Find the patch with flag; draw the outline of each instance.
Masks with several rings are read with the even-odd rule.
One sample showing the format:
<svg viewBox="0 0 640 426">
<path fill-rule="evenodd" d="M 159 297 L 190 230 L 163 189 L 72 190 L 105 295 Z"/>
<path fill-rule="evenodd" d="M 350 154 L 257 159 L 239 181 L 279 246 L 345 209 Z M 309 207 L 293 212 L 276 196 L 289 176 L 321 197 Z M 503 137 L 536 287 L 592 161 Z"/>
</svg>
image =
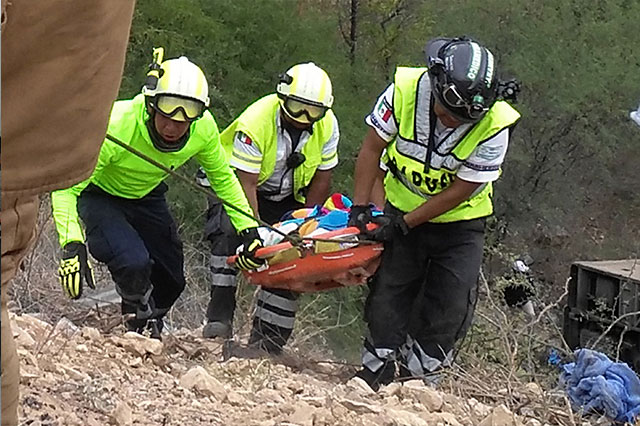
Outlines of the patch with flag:
<svg viewBox="0 0 640 426">
<path fill-rule="evenodd" d="M 240 132 L 238 132 L 238 137 L 240 141 L 241 142 L 245 144 L 250 145 L 252 144 L 252 140 L 249 136 L 244 133 Z"/>
<path fill-rule="evenodd" d="M 386 123 L 387 123 L 392 114 L 391 106 L 387 103 L 386 99 L 383 98 L 381 102 L 380 101 L 377 110 L 377 112 L 380 118 Z"/>
</svg>

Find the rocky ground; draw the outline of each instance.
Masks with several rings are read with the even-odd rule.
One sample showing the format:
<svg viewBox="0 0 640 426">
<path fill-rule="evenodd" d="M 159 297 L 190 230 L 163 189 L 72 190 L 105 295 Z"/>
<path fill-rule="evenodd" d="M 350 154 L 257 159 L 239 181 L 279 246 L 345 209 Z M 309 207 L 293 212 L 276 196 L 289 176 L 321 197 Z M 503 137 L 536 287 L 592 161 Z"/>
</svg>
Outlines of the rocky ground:
<svg viewBox="0 0 640 426">
<path fill-rule="evenodd" d="M 484 426 L 543 425 L 534 415 L 513 414 L 504 404 L 488 405 L 472 398 L 445 393 L 431 388 L 417 380 L 389 385 L 376 394 L 357 381 L 349 380 L 354 368 L 338 363 L 313 361 L 314 354 L 299 356 L 293 353 L 277 358 L 237 357 L 238 350 L 226 351 L 222 343 L 199 338 L 199 330 L 169 333 L 162 342 L 132 333 L 107 335 L 95 328 L 78 327 L 63 317 L 55 326 L 27 314 L 12 317 L 22 369 L 21 425 L 90 425 L 265 425 L 480 425 Z M 521 390 L 525 405 L 543 399 L 543 391 L 531 382 Z"/>
</svg>

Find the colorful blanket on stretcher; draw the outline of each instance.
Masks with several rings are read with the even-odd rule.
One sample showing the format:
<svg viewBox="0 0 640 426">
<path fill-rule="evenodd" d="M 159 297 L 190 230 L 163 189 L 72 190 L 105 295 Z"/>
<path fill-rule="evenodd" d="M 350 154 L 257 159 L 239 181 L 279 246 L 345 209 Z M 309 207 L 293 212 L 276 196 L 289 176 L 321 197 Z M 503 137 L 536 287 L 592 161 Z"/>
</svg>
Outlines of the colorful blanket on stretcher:
<svg viewBox="0 0 640 426">
<path fill-rule="evenodd" d="M 361 244 L 357 237 L 359 229 L 347 226 L 352 203 L 349 198 L 341 194 L 333 194 L 323 205 L 310 208 L 304 208 L 289 212 L 274 227 L 288 235 L 295 235 L 310 238 L 315 237 L 319 240 L 306 240 L 299 244 L 281 241 L 285 238 L 280 233 L 266 227 L 258 228 L 265 247 L 259 249 L 255 254 L 267 260 L 266 264 L 256 271 L 242 271 L 249 283 L 265 287 L 285 289 L 301 293 L 322 291 L 340 287 L 363 285 L 378 267 L 383 247 L 382 243 L 373 243 Z M 380 210 L 374 208 L 373 215 L 383 214 Z M 231 264 L 235 262 L 234 255 L 227 260 Z M 237 251 L 243 250 L 241 245 Z"/>
<path fill-rule="evenodd" d="M 303 208 L 291 211 L 285 214 L 278 223 L 273 226 L 286 234 L 296 233 L 304 237 L 312 237 L 330 231 L 334 231 L 347 227 L 352 201 L 346 196 L 339 193 L 335 193 L 328 198 L 322 206 L 318 205 L 310 208 Z M 261 226 L 258 230 L 265 246 L 275 245 L 283 240 L 283 236 L 276 232 Z M 372 205 L 373 212 L 373 216 L 383 214 L 380 210 Z"/>
</svg>

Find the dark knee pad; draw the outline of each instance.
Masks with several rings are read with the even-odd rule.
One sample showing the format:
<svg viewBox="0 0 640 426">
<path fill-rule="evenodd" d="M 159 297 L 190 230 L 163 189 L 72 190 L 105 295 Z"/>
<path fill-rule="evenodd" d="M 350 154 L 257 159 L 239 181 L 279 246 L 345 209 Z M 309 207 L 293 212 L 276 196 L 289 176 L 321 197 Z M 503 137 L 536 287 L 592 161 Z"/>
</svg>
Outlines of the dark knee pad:
<svg viewBox="0 0 640 426">
<path fill-rule="evenodd" d="M 112 276 L 116 284 L 116 289 L 124 301 L 135 305 L 139 303 L 147 303 L 152 289 L 150 277 L 151 273 L 151 262 L 148 261 L 146 264 L 128 264 L 112 272 Z"/>
</svg>

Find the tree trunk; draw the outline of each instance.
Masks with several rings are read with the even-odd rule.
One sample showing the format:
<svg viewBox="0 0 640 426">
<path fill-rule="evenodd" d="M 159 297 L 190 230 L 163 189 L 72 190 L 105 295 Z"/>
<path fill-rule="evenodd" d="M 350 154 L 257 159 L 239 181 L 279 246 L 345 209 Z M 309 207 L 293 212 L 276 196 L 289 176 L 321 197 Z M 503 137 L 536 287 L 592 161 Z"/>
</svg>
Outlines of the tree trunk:
<svg viewBox="0 0 640 426">
<path fill-rule="evenodd" d="M 349 49 L 349 57 L 350 63 L 353 67 L 355 61 L 355 57 L 357 44 L 357 16 L 358 12 L 359 0 L 351 0 L 350 17 Z"/>
</svg>

